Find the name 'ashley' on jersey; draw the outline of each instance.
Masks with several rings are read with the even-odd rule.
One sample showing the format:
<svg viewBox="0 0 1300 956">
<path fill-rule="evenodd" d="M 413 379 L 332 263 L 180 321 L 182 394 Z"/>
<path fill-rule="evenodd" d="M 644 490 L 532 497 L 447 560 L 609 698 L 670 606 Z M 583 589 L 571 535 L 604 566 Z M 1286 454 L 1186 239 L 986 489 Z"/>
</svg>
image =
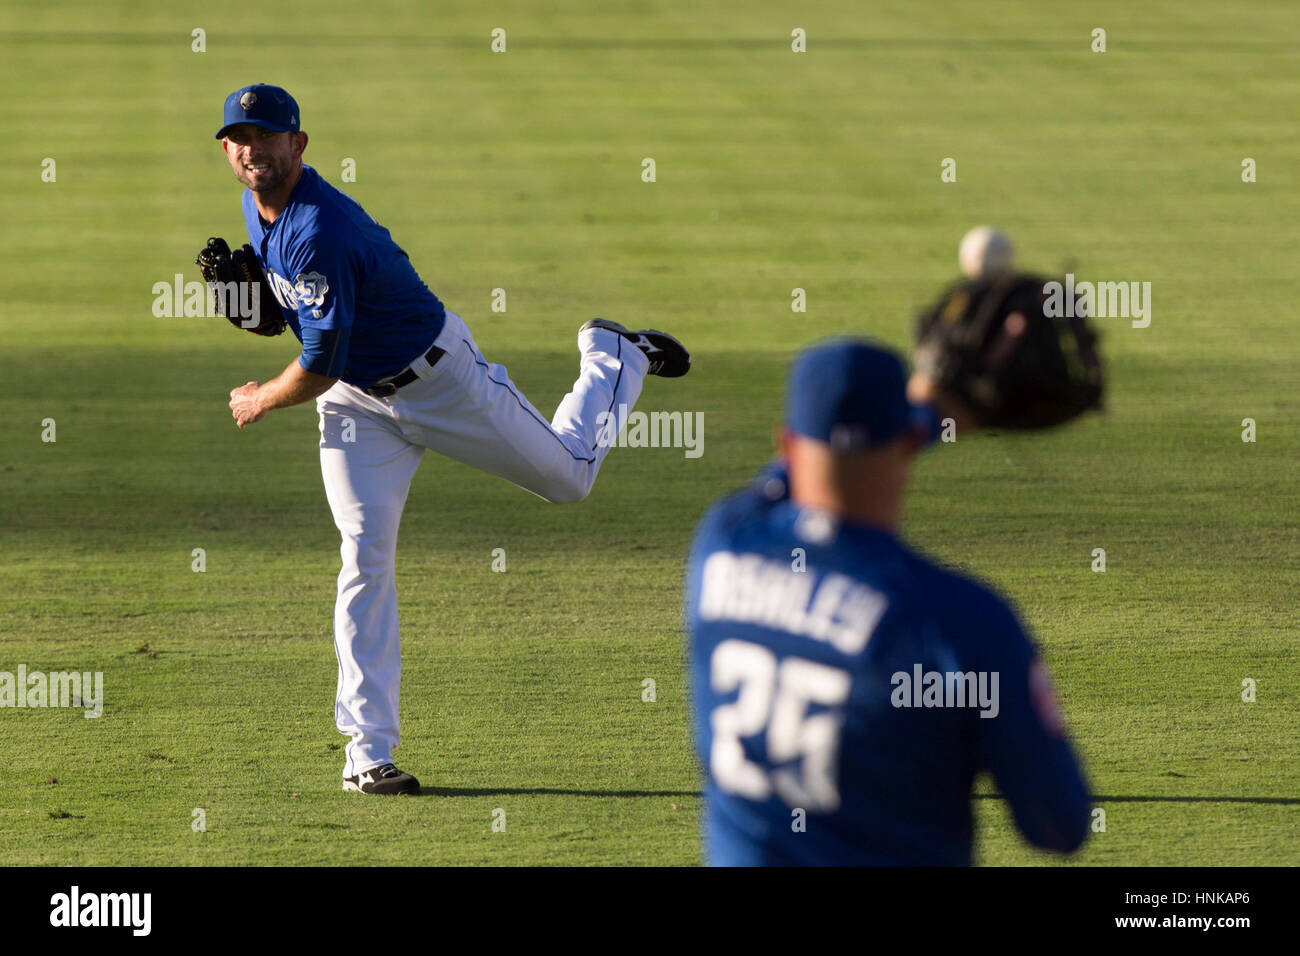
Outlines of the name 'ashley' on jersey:
<svg viewBox="0 0 1300 956">
<path fill-rule="evenodd" d="M 784 563 L 754 555 L 719 551 L 710 555 L 703 566 L 699 610 L 701 620 L 725 619 L 774 629 L 826 642 L 845 655 L 862 652 L 889 604 L 884 595 L 836 572 L 820 575 L 811 570 L 797 571 Z"/>
</svg>

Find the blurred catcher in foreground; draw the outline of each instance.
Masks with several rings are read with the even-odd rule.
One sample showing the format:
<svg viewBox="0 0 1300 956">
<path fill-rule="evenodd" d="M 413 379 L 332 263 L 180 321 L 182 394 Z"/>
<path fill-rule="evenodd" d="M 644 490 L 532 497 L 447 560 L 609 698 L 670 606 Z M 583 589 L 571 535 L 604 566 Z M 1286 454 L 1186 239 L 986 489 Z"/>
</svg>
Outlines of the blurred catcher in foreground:
<svg viewBox="0 0 1300 956">
<path fill-rule="evenodd" d="M 1025 837 L 1037 846 L 1068 854 L 1087 836 L 1091 804 L 1047 672 L 1034 644 L 1006 600 L 977 580 L 938 566 L 905 545 L 897 536 L 907 477 L 917 453 L 945 427 L 1042 428 L 1069 420 L 1100 402 L 1103 378 L 1094 335 L 1085 320 L 1058 321 L 1045 314 L 1041 281 L 1003 274 L 954 286 L 920 321 L 916 371 L 909 381 L 897 356 L 862 339 L 831 340 L 804 351 L 791 366 L 778 461 L 748 488 L 716 504 L 702 520 L 692 546 L 687 584 L 695 742 L 706 769 L 705 857 L 713 865 L 969 865 L 973 855 L 972 784 L 979 772 L 990 771 Z"/>
</svg>

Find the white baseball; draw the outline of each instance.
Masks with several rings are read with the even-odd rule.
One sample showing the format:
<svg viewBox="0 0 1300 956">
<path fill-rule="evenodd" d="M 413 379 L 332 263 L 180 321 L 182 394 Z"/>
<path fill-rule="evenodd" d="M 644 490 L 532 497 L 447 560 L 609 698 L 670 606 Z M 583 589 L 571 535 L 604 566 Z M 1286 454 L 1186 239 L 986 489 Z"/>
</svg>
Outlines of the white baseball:
<svg viewBox="0 0 1300 956">
<path fill-rule="evenodd" d="M 1011 268 L 1014 250 L 1013 244 L 1005 234 L 990 226 L 979 226 L 969 231 L 961 240 L 958 259 L 962 273 L 970 279 L 1006 271 Z"/>
</svg>

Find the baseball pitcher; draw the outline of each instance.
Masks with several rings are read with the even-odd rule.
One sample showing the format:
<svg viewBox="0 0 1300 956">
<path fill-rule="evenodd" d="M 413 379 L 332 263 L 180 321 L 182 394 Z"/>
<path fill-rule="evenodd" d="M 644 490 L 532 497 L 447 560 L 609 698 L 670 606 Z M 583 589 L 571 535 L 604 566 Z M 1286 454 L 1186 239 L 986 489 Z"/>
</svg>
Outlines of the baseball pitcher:
<svg viewBox="0 0 1300 956">
<path fill-rule="evenodd" d="M 502 366 L 486 361 L 466 324 L 429 290 L 387 230 L 302 160 L 309 137 L 302 130 L 297 102 L 282 88 L 258 83 L 235 91 L 226 99 L 222 126 L 216 133 L 237 180 L 245 186 L 242 205 L 249 243 L 234 251 L 221 239 L 211 239 L 197 260 L 226 317 L 235 325 L 264 336 L 282 333 L 286 325 L 301 343 L 301 354 L 270 382 L 251 381 L 230 391 L 229 407 L 241 430 L 270 412 L 314 399 L 319 415 L 321 468 L 328 502 L 343 541 L 333 626 L 338 669 L 335 725 L 348 738 L 342 789 L 370 794 L 418 793 L 418 780 L 393 765 L 399 738 L 400 641 L 394 566 L 398 527 L 413 474 L 428 449 L 505 479 L 550 502 L 577 502 L 587 496 L 612 442 L 600 440 L 597 415 L 637 401 L 646 374 L 675 377 L 689 371 L 690 356 L 675 338 L 654 330 L 631 332 L 615 322 L 595 318 L 578 329 L 579 376 L 549 421 L 519 392 Z"/>
</svg>

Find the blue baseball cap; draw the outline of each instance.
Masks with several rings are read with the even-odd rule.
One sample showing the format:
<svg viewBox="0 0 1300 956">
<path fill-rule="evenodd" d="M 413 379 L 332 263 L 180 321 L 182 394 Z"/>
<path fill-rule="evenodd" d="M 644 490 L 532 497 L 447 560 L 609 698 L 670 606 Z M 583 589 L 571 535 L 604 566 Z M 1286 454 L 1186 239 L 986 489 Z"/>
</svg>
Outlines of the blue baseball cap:
<svg viewBox="0 0 1300 956">
<path fill-rule="evenodd" d="M 786 389 L 785 422 L 790 431 L 827 444 L 842 452 L 876 447 L 897 438 L 912 428 L 922 427 L 928 434 L 934 430 L 935 418 L 931 409 L 910 405 L 906 396 L 906 371 L 896 354 L 867 340 L 854 338 L 838 338 L 820 342 L 803 351 L 792 364 Z"/>
<path fill-rule="evenodd" d="M 265 84 L 256 84 L 236 90 L 225 99 L 223 125 L 214 138 L 221 140 L 231 126 L 244 123 L 255 125 L 277 132 L 300 131 L 298 104 L 287 91 L 279 87 Z"/>
</svg>

